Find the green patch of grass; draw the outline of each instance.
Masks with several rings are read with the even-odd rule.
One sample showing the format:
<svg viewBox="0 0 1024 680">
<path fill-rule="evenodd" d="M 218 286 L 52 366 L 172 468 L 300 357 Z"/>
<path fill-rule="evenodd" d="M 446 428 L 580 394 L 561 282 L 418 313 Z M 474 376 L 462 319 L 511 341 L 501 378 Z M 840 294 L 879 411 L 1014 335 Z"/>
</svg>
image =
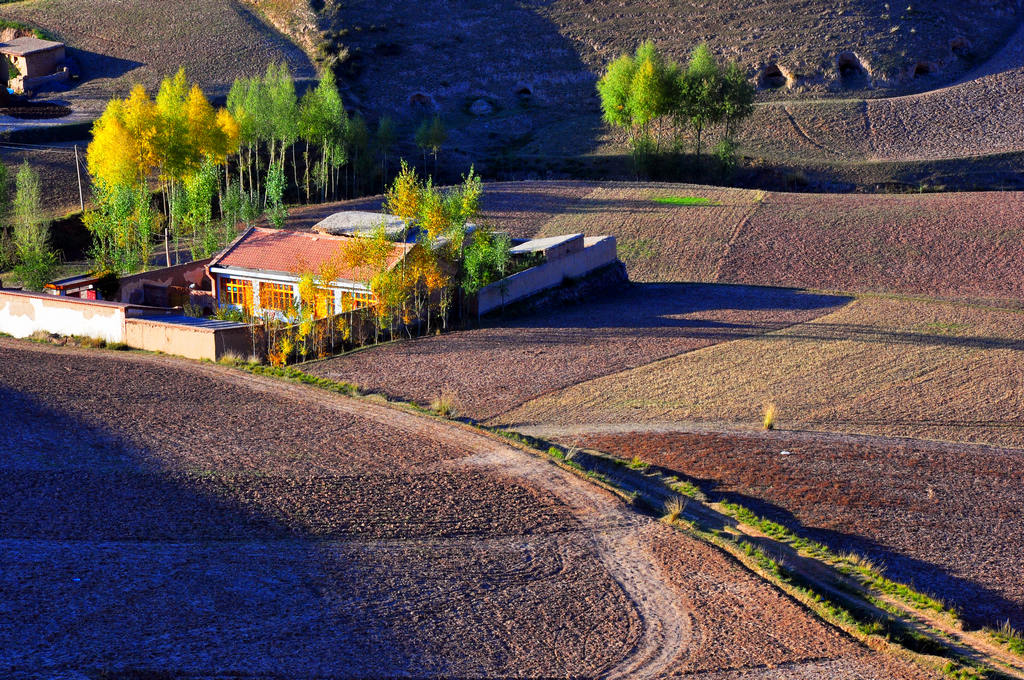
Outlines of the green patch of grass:
<svg viewBox="0 0 1024 680">
<path fill-rule="evenodd" d="M 651 199 L 656 203 L 679 206 L 709 206 L 720 205 L 720 203 L 704 197 L 692 196 L 662 196 Z"/>
<path fill-rule="evenodd" d="M 650 464 L 644 461 L 635 455 L 627 464 L 630 469 L 640 471 L 646 471 L 650 468 Z"/>
<path fill-rule="evenodd" d="M 0 19 L 0 30 L 7 29 L 13 29 L 19 31 L 23 31 L 31 33 L 35 37 L 44 40 L 55 40 L 54 36 L 48 32 L 42 29 L 30 26 L 26 24 L 16 21 L 4 19 Z M 0 0 L 1 5 L 6 3 Z M 7 0 L 12 2 L 15 0 Z"/>
<path fill-rule="evenodd" d="M 617 252 L 620 260 L 629 263 L 635 263 L 652 260 L 660 254 L 660 248 L 657 240 L 649 238 L 623 238 L 618 240 L 617 245 Z"/>
<path fill-rule="evenodd" d="M 260 375 L 283 378 L 291 380 L 348 396 L 358 396 L 362 393 L 359 387 L 353 383 L 335 381 L 310 375 L 292 367 L 276 367 L 257 364 L 242 365 L 243 369 L 255 374 Z"/>
<path fill-rule="evenodd" d="M 1005 647 L 1017 655 L 1024 656 L 1024 634 L 1014 629 L 1008 619 L 997 629 L 986 629 L 992 639 Z"/>
<path fill-rule="evenodd" d="M 685 480 L 679 481 L 671 482 L 669 486 L 674 491 L 682 495 L 700 500 L 703 500 L 703 495 L 697 486 L 690 482 Z"/>
</svg>

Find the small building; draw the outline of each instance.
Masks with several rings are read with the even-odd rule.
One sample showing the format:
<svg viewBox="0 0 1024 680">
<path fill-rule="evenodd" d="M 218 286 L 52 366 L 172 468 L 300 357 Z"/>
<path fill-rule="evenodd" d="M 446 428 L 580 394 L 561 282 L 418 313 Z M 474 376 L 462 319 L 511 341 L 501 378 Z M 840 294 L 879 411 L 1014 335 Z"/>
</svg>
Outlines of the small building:
<svg viewBox="0 0 1024 680">
<path fill-rule="evenodd" d="M 325 285 L 323 298 L 317 301 L 316 317 L 322 317 L 374 304 L 374 295 L 365 282 L 365 273 L 346 268 L 340 260 L 344 244 L 358 237 L 329 235 L 321 233 L 260 228 L 250 228 L 210 262 L 207 269 L 213 281 L 218 305 L 235 307 L 252 312 L 275 312 L 282 315 L 299 305 L 299 282 L 303 272 L 316 273 L 333 266 L 336 278 Z M 394 242 L 387 260 L 387 268 L 392 269 L 405 259 L 418 245 Z"/>
<path fill-rule="evenodd" d="M 19 37 L 0 44 L 0 55 L 17 70 L 18 76 L 12 79 L 9 86 L 16 92 L 32 89 L 34 85 L 56 74 L 66 74 L 66 49 L 63 43 L 45 40 L 33 37 Z"/>
</svg>

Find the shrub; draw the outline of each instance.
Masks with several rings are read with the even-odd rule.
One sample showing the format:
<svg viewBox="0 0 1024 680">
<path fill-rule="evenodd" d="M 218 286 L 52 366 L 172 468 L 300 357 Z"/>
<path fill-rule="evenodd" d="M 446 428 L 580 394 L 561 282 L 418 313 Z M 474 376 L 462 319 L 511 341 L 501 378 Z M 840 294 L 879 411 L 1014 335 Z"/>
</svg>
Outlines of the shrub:
<svg viewBox="0 0 1024 680">
<path fill-rule="evenodd" d="M 762 423 L 765 430 L 774 430 L 777 416 L 777 406 L 773 403 L 769 403 L 764 407 Z"/>
<path fill-rule="evenodd" d="M 629 461 L 628 466 L 629 468 L 634 470 L 645 471 L 650 467 L 650 464 L 644 461 L 637 456 L 635 456 Z"/>
<path fill-rule="evenodd" d="M 447 390 L 436 396 L 430 401 L 429 409 L 439 415 L 446 418 L 454 418 L 457 412 L 457 402 L 454 393 Z"/>
<path fill-rule="evenodd" d="M 687 503 L 687 499 L 682 497 L 677 496 L 669 500 L 665 505 L 665 514 L 663 518 L 670 523 L 672 523 L 679 519 L 685 509 Z"/>
</svg>

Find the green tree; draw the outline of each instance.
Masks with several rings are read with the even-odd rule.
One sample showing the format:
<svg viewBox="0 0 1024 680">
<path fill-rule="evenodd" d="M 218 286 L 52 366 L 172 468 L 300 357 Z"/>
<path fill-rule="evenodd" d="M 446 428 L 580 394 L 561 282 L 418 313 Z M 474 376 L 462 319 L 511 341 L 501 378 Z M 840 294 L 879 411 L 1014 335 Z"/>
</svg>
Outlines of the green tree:
<svg viewBox="0 0 1024 680">
<path fill-rule="evenodd" d="M 16 188 L 13 206 L 13 239 L 18 263 L 14 271 L 21 280 L 24 287 L 30 290 L 41 290 L 52 278 L 56 269 L 57 259 L 56 253 L 50 249 L 49 238 L 49 221 L 44 215 L 42 207 L 39 174 L 26 162 L 20 167 L 15 180 Z"/>
<path fill-rule="evenodd" d="M 145 268 L 150 259 L 152 238 L 158 232 L 161 216 L 152 208 L 152 197 L 148 188 L 142 183 L 121 183 L 109 185 L 98 181 L 94 186 L 95 209 L 86 212 L 82 219 L 92 238 L 91 258 L 97 270 L 108 270 L 121 274 L 128 274 Z"/>
<path fill-rule="evenodd" d="M 440 116 L 436 114 L 432 119 L 423 121 L 415 133 L 415 142 L 424 153 L 424 161 L 428 151 L 433 156 L 434 162 L 434 174 L 437 175 L 437 161 L 439 152 L 447 140 L 448 132 Z"/>
<path fill-rule="evenodd" d="M 284 195 L 286 180 L 283 168 L 275 163 L 269 168 L 266 181 L 267 209 L 268 220 L 277 228 L 283 227 L 288 214 L 284 201 Z"/>
<path fill-rule="evenodd" d="M 724 81 L 721 70 L 707 45 L 701 43 L 693 52 L 680 82 L 680 98 L 676 113 L 681 122 L 688 124 L 694 130 L 696 155 L 699 164 L 701 155 L 703 134 L 706 128 L 721 121 L 725 115 L 724 100 Z"/>
<path fill-rule="evenodd" d="M 753 113 L 755 89 L 742 68 L 738 63 L 730 62 L 723 71 L 723 101 L 724 141 L 730 146 L 735 147 L 735 139 L 740 123 Z"/>
<path fill-rule="evenodd" d="M 597 88 L 601 99 L 603 115 L 606 122 L 625 131 L 631 151 L 638 166 L 644 165 L 648 154 L 653 150 L 660 150 L 666 119 L 678 106 L 679 94 L 680 69 L 676 64 L 665 58 L 651 41 L 640 44 L 633 56 L 624 55 L 612 62 L 598 83 Z"/>
<path fill-rule="evenodd" d="M 10 198 L 9 185 L 10 181 L 9 172 L 5 164 L 0 163 L 0 271 L 5 271 L 16 265 L 16 254 L 9 224 L 8 215 L 10 208 Z"/>
</svg>

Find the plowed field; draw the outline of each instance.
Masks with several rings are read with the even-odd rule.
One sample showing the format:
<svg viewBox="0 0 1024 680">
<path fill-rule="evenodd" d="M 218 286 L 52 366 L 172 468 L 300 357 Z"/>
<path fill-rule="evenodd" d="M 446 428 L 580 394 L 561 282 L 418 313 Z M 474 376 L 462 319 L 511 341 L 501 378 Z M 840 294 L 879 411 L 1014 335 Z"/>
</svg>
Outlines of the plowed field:
<svg viewBox="0 0 1024 680">
<path fill-rule="evenodd" d="M 1024 582 L 1020 577 L 1020 565 L 1024 559 L 1024 538 L 1015 528 L 1024 523 L 1024 491 L 1019 482 L 1024 472 L 1024 451 L 875 438 L 815 436 L 779 433 L 730 434 L 647 432 L 615 434 L 575 434 L 564 441 L 602 450 L 628 459 L 635 457 L 703 481 L 719 497 L 733 500 L 828 544 L 838 551 L 856 550 L 887 566 L 890 577 L 928 591 L 961 608 L 975 623 L 1024 622 Z"/>
<path fill-rule="evenodd" d="M 631 510 L 615 497 L 532 456 L 469 430 L 381 406 L 214 367 L 161 358 L 46 347 L 0 339 L 0 415 L 8 425 L 0 433 L 0 577 L 6 610 L 0 625 L 0 668 L 5 676 L 114 675 L 341 677 L 392 676 L 595 676 L 651 678 L 684 670 L 706 670 L 762 678 L 774 677 L 772 666 L 842 678 L 926 676 L 854 645 L 721 555 Z"/>
<path fill-rule="evenodd" d="M 476 329 L 393 343 L 306 365 L 305 371 L 322 377 L 357 383 L 362 388 L 425 404 L 445 391 L 454 394 L 460 414 L 480 419 L 496 416 L 526 401 L 601 376 L 718 343 L 758 335 L 825 314 L 849 299 L 768 288 L 671 284 L 632 285 L 605 299 L 510 319 L 495 318 Z"/>
<path fill-rule="evenodd" d="M 633 281 L 692 281 L 804 287 L 845 291 L 919 294 L 936 297 L 992 301 L 1019 306 L 1024 300 L 1024 222 L 1024 192 L 977 192 L 909 195 L 809 194 L 771 193 L 682 184 L 569 182 L 510 182 L 484 185 L 483 220 L 518 236 L 549 235 L 582 232 L 590 235 L 609 234 L 618 237 L 620 255 Z M 348 207 L 380 209 L 379 198 L 301 211 L 295 225 L 308 226 L 315 221 L 306 214 L 324 215 Z M 664 197 L 697 197 L 709 200 L 707 205 L 674 205 L 655 202 Z"/>
<path fill-rule="evenodd" d="M 819 430 L 923 438 L 1024 447 L 1024 326 L 1020 312 L 989 310 L 952 304 L 865 298 L 813 321 L 756 337 L 745 338 L 607 376 L 541 397 L 497 419 L 507 423 L 572 423 L 689 422 L 727 423 L 741 427 L 758 427 L 764 403 L 773 402 L 779 408 L 778 425 L 785 429 Z"/>
<path fill-rule="evenodd" d="M 310 78 L 315 75 L 309 60 L 301 50 L 264 23 L 253 11 L 240 3 L 221 0 L 168 0 L 126 3 L 115 0 L 33 0 L 0 5 L 0 17 L 46 29 L 68 44 L 81 67 L 82 82 L 66 95 L 76 110 L 82 108 L 100 110 L 110 95 L 126 96 L 131 86 L 138 82 L 153 90 L 161 80 L 184 66 L 190 79 L 201 85 L 208 95 L 225 96 L 235 77 L 262 73 L 269 63 L 287 62 L 299 78 Z"/>
</svg>

